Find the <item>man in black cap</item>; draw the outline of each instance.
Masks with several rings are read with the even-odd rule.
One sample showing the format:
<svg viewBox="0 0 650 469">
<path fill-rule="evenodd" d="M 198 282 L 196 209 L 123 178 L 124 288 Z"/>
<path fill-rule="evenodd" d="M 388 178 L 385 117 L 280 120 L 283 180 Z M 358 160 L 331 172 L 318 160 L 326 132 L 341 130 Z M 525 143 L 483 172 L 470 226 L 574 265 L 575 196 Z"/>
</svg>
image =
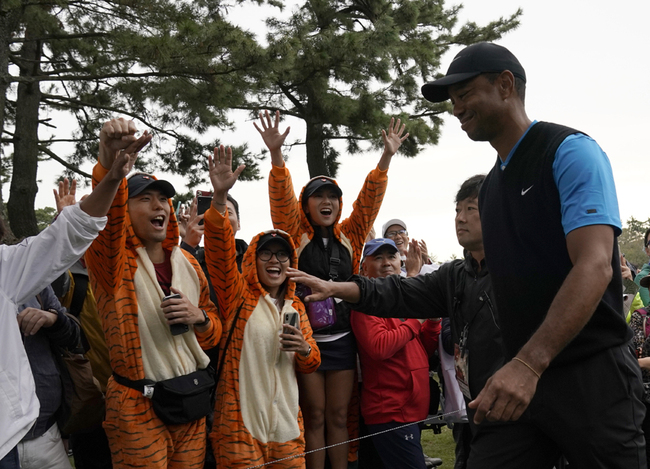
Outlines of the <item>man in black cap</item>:
<svg viewBox="0 0 650 469">
<path fill-rule="evenodd" d="M 594 140 L 581 132 L 559 125 L 529 120 L 524 105 L 526 76 L 523 67 L 511 52 L 496 44 L 481 43 L 464 48 L 453 60 L 445 77 L 422 86 L 423 95 L 434 103 L 450 99 L 463 130 L 475 141 L 489 141 L 498 153 L 496 163 L 481 187 L 479 202 L 485 258 L 491 277 L 505 351 L 505 364 L 487 382 L 478 396 L 469 404 L 479 428 L 472 442 L 468 468 L 529 468 L 550 469 L 562 453 L 573 468 L 646 468 L 645 445 L 641 424 L 645 415 L 640 370 L 630 346 L 631 333 L 623 316 L 621 271 L 616 238 L 622 232 L 610 161 Z M 360 287 L 352 283 L 338 283 L 336 297 L 355 302 L 353 309 L 372 312 L 372 303 L 382 296 L 376 287 Z M 407 288 L 401 294 L 405 300 L 411 292 Z M 499 424 L 480 425 L 485 420 Z"/>
<path fill-rule="evenodd" d="M 469 467 L 551 467 L 555 458 L 564 452 L 572 467 L 646 468 L 643 435 L 640 429 L 644 414 L 640 373 L 629 345 L 631 333 L 622 314 L 622 284 L 616 238 L 622 232 L 610 161 L 594 140 L 579 131 L 562 126 L 528 119 L 524 104 L 526 77 L 523 67 L 511 52 L 497 44 L 481 43 L 464 48 L 453 60 L 445 77 L 422 86 L 423 97 L 435 103 L 450 99 L 454 114 L 471 140 L 490 142 L 498 154 L 497 162 L 484 182 L 479 199 L 486 261 L 491 274 L 506 352 L 506 364 L 493 376 L 470 406 L 476 410 L 475 421 L 515 421 L 477 434 L 473 443 Z"/>
<path fill-rule="evenodd" d="M 197 414 L 184 414 L 171 424 L 160 411 L 174 403 L 163 402 L 154 410 L 152 398 L 158 401 L 162 393 L 149 391 L 151 382 L 169 381 L 185 389 L 210 381 L 207 369 L 209 358 L 203 351 L 218 346 L 222 330 L 215 306 L 210 300 L 207 281 L 195 258 L 178 247 L 178 226 L 170 200 L 176 191 L 170 183 L 142 173 L 137 173 L 127 180 L 122 180 L 110 208 L 107 225 L 86 253 L 86 260 L 108 348 L 113 375 L 108 382 L 106 394 L 106 413 L 104 424 L 114 467 L 202 467 L 205 453 L 205 417 Z M 114 119 L 105 123 L 100 134 L 99 157 L 93 171 L 93 185 L 106 178 L 107 170 L 137 132 L 133 121 L 122 119 Z M 196 400 L 190 402 L 185 395 L 176 399 L 185 409 L 196 408 Z"/>
</svg>

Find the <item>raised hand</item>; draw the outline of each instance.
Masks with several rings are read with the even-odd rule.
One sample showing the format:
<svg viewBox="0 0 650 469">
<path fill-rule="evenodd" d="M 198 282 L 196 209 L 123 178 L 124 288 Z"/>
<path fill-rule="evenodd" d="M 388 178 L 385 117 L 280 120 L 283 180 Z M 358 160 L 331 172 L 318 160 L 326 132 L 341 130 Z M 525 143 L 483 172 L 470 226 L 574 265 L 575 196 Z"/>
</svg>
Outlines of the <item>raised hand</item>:
<svg viewBox="0 0 650 469">
<path fill-rule="evenodd" d="M 406 125 L 401 123 L 401 119 L 398 118 L 396 122 L 394 118 L 392 118 L 387 132 L 382 128 L 382 136 L 386 152 L 394 155 L 400 147 L 402 142 L 409 136 L 409 132 L 403 135 Z"/>
<path fill-rule="evenodd" d="M 182 237 L 183 241 L 194 248 L 198 246 L 204 234 L 204 225 L 199 223 L 204 219 L 204 214 L 198 215 L 197 199 L 196 196 L 193 200 L 188 215 L 183 214 L 185 234 Z"/>
<path fill-rule="evenodd" d="M 135 136 L 137 129 L 133 121 L 122 118 L 115 118 L 107 122 L 103 125 L 100 133 L 99 160 L 102 166 L 112 171 L 109 172 L 112 177 L 121 178 L 125 177 L 131 170 L 139 152 L 151 141 L 152 136 L 146 130 L 139 138 Z"/>
<path fill-rule="evenodd" d="M 255 127 L 262 137 L 271 154 L 272 162 L 275 166 L 284 166 L 284 161 L 281 152 L 281 148 L 290 130 L 288 126 L 284 133 L 280 133 L 279 128 L 280 112 L 276 110 L 274 122 L 272 121 L 268 110 L 259 113 L 261 128 L 254 122 Z"/>
<path fill-rule="evenodd" d="M 419 245 L 422 257 L 422 263 L 423 265 L 427 264 L 431 264 L 431 259 L 429 258 L 428 249 L 425 241 L 423 240 L 419 240 Z"/>
<path fill-rule="evenodd" d="M 58 189 L 53 189 L 56 205 L 57 213 L 59 213 L 67 206 L 71 206 L 76 204 L 76 180 L 73 179 L 70 184 L 67 178 L 64 178 L 61 182 L 59 180 Z"/>
<path fill-rule="evenodd" d="M 406 272 L 408 277 L 413 277 L 418 275 L 421 269 L 422 265 L 422 256 L 419 243 L 416 239 L 412 239 L 409 243 L 405 264 Z"/>
<path fill-rule="evenodd" d="M 225 201 L 227 193 L 234 185 L 242 171 L 245 169 L 245 165 L 241 165 L 233 171 L 232 166 L 232 148 L 221 145 L 220 147 L 215 147 L 213 155 L 208 157 L 209 163 L 209 173 L 214 192 L 213 203 L 216 201 L 225 205 Z"/>
<path fill-rule="evenodd" d="M 404 134 L 405 124 L 402 124 L 399 118 L 395 122 L 395 118 L 391 118 L 390 124 L 387 130 L 382 129 L 382 136 L 384 143 L 384 151 L 379 163 L 379 168 L 382 170 L 387 170 L 390 164 L 391 158 L 397 151 L 403 142 L 409 135 L 409 133 Z"/>
</svg>

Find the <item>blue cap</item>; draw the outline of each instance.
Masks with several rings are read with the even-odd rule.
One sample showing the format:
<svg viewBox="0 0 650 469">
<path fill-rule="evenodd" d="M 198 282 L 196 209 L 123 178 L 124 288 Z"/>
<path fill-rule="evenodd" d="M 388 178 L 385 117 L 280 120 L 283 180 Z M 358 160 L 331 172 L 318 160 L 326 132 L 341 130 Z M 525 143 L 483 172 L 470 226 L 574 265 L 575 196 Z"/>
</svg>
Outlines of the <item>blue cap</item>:
<svg viewBox="0 0 650 469">
<path fill-rule="evenodd" d="M 379 249 L 383 247 L 388 247 L 394 252 L 398 252 L 398 249 L 392 239 L 384 238 L 377 238 L 367 242 L 364 247 L 363 253 L 363 257 L 371 256 Z"/>
</svg>

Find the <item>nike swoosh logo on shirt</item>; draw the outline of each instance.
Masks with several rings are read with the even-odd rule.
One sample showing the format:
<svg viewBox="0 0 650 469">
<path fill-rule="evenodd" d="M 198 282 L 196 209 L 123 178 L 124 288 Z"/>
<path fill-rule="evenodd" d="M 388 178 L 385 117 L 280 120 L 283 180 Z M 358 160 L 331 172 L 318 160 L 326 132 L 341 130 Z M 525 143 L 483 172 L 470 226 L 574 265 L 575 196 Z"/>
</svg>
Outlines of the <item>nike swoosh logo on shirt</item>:
<svg viewBox="0 0 650 469">
<path fill-rule="evenodd" d="M 525 189 L 522 189 L 521 194 L 523 197 L 533 186 L 532 184 L 530 187 L 524 190 Z"/>
</svg>

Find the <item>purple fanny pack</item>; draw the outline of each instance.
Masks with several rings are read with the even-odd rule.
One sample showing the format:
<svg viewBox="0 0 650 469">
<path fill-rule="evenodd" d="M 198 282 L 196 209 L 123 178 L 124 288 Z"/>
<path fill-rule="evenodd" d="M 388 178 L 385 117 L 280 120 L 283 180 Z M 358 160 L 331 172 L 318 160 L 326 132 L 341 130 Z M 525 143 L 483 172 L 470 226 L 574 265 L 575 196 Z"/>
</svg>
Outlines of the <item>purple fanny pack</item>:
<svg viewBox="0 0 650 469">
<path fill-rule="evenodd" d="M 334 325 L 336 321 L 336 315 L 333 298 L 327 298 L 324 300 L 304 303 L 309 320 L 313 331 L 316 331 Z M 296 295 L 304 302 L 304 298 L 308 296 L 312 293 L 310 288 L 308 286 L 301 284 L 297 284 L 296 289 Z"/>
</svg>

